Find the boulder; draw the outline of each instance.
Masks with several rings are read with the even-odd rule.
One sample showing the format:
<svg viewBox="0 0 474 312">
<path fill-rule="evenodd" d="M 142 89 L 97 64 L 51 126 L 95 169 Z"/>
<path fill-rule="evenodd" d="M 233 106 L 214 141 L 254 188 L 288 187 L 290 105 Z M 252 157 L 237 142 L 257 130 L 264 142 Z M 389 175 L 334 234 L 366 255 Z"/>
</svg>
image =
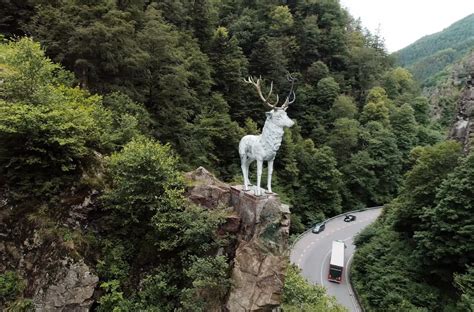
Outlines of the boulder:
<svg viewBox="0 0 474 312">
<path fill-rule="evenodd" d="M 185 174 L 185 177 L 189 185 L 185 196 L 194 203 L 205 207 L 209 209 L 214 209 L 218 207 L 228 207 L 230 204 L 230 186 L 220 181 L 211 173 L 202 167 L 200 167 L 193 171 Z"/>
<path fill-rule="evenodd" d="M 53 278 L 53 282 L 44 287 L 39 289 L 33 298 L 33 303 L 36 311 L 47 311 L 56 312 L 63 311 L 84 312 L 88 311 L 93 302 L 93 294 L 99 279 L 83 261 L 75 262 L 66 259 L 61 262 L 61 266 Z"/>
</svg>

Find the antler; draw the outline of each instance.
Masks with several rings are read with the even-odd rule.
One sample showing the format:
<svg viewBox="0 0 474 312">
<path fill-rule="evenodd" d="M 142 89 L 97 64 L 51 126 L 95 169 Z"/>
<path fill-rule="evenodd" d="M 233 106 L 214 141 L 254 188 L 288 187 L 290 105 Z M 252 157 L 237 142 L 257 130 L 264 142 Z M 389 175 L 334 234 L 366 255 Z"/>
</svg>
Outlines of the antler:
<svg viewBox="0 0 474 312">
<path fill-rule="evenodd" d="M 281 108 L 286 111 L 286 110 L 290 104 L 294 103 L 294 102 L 296 98 L 295 93 L 293 89 L 294 87 L 294 83 L 296 80 L 296 78 L 295 78 L 289 73 L 287 77 L 287 79 L 290 83 L 291 81 L 291 88 L 287 97 Z"/>
<path fill-rule="evenodd" d="M 279 101 L 279 97 L 280 96 L 276 95 L 276 102 L 272 105 L 268 100 L 272 93 L 273 87 L 273 82 L 271 82 L 270 90 L 266 98 L 263 95 L 261 89 L 261 78 L 258 78 L 256 82 L 255 81 L 253 77 L 249 77 L 248 79 L 244 79 L 245 82 L 254 85 L 261 99 L 264 103 L 267 106 L 272 109 L 275 109 Z"/>
</svg>

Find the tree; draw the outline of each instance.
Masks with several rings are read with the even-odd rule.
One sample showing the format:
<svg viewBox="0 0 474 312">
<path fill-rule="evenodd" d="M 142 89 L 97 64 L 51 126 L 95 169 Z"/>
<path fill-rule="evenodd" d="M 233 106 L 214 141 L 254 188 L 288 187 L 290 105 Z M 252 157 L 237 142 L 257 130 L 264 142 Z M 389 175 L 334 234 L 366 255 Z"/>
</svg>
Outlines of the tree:
<svg viewBox="0 0 474 312">
<path fill-rule="evenodd" d="M 248 93 L 244 83 L 243 78 L 247 76 L 247 70 L 248 62 L 241 49 L 236 38 L 230 36 L 227 29 L 223 27 L 219 27 L 214 33 L 210 47 L 209 56 L 214 68 L 212 77 L 215 82 L 214 90 L 224 95 L 224 98 L 230 106 L 230 113 L 233 118 L 242 122 L 247 117 L 256 115 L 253 111 L 261 111 L 257 105 L 249 100 Z"/>
<path fill-rule="evenodd" d="M 345 118 L 338 118 L 334 124 L 334 128 L 330 133 L 328 140 L 328 145 L 334 150 L 336 157 L 341 164 L 348 160 L 357 147 L 359 142 L 359 135 L 360 137 L 359 129 L 360 125 L 358 121 L 353 119 Z"/>
<path fill-rule="evenodd" d="M 335 79 L 331 77 L 327 77 L 320 80 L 317 84 L 317 89 L 316 94 L 317 100 L 320 105 L 327 110 L 332 106 L 335 100 L 339 94 L 340 90 L 339 84 L 335 80 Z"/>
<path fill-rule="evenodd" d="M 410 72 L 406 69 L 398 67 L 390 71 L 385 74 L 384 79 L 383 87 L 387 92 L 387 94 L 390 99 L 394 99 L 406 93 L 411 94 L 415 93 L 416 89 L 416 84 Z"/>
<path fill-rule="evenodd" d="M 277 6 L 269 13 L 270 21 L 271 19 L 270 25 L 270 29 L 277 34 L 283 33 L 291 29 L 294 23 L 293 17 L 290 10 L 287 6 Z"/>
<path fill-rule="evenodd" d="M 452 272 L 463 272 L 466 266 L 474 262 L 474 232 L 472 228 L 474 221 L 472 210 L 474 206 L 474 158 L 472 154 L 462 161 L 446 178 L 442 183 L 437 192 L 435 201 L 429 206 L 423 207 L 420 217 L 422 221 L 419 226 L 419 230 L 415 232 L 414 236 L 417 246 L 415 251 L 423 258 L 425 263 L 436 271 L 440 278 L 452 277 Z"/>
<path fill-rule="evenodd" d="M 364 106 L 360 116 L 360 121 L 364 124 L 370 122 L 378 122 L 385 126 L 389 126 L 389 110 L 387 106 L 386 106 L 384 102 L 379 102 L 375 103 L 373 102 L 369 102 Z"/>
<path fill-rule="evenodd" d="M 104 196 L 108 210 L 111 209 L 119 214 L 123 225 L 149 223 L 154 215 L 167 212 L 171 209 L 176 213 L 183 210 L 185 206 L 180 197 L 183 191 L 184 183 L 178 169 L 178 158 L 173 156 L 169 145 L 163 145 L 144 138 L 137 138 L 125 146 L 122 151 L 112 154 L 108 163 L 109 173 L 112 178 L 112 186 Z"/>
<path fill-rule="evenodd" d="M 416 97 L 411 103 L 411 105 L 414 111 L 416 121 L 420 124 L 423 125 L 427 125 L 429 122 L 430 117 L 429 115 L 429 111 L 430 109 L 428 99 L 425 97 Z"/>
<path fill-rule="evenodd" d="M 310 67 L 308 67 L 305 78 L 306 78 L 306 82 L 313 85 L 317 84 L 322 78 L 325 78 L 329 76 L 329 70 L 327 66 L 321 61 L 316 61 L 311 64 Z"/>
<path fill-rule="evenodd" d="M 336 166 L 336 160 L 332 151 L 329 147 L 323 147 L 317 150 L 314 146 L 314 143 L 310 140 L 304 140 L 299 143 L 296 149 L 296 155 L 298 170 L 300 173 L 299 182 L 302 186 L 294 200 L 294 203 L 297 213 L 301 215 L 303 223 L 309 225 L 313 223 L 324 215 L 335 215 L 341 211 L 341 198 L 339 193 L 339 189 L 341 184 L 341 175 Z"/>
<path fill-rule="evenodd" d="M 81 172 L 92 165 L 95 161 L 94 151 L 110 151 L 107 134 L 113 131 L 110 121 L 110 112 L 103 108 L 100 97 L 78 89 L 64 86 L 70 76 L 45 56 L 39 45 L 27 37 L 15 42 L 0 45 L 0 57 L 4 60 L 7 70 L 1 73 L 2 78 L 0 101 L 0 174 L 5 177 L 12 191 L 12 198 L 19 199 L 25 196 L 36 198 L 48 197 L 58 193 L 73 182 L 78 182 Z"/>
<path fill-rule="evenodd" d="M 411 237 L 415 231 L 419 230 L 424 207 L 431 207 L 435 202 L 437 190 L 441 183 L 453 169 L 457 166 L 460 155 L 460 146 L 457 142 L 451 141 L 446 141 L 437 144 L 431 147 L 417 147 L 411 152 L 411 156 L 413 164 L 412 169 L 406 174 L 403 187 L 395 208 L 396 212 L 395 229 L 406 234 Z"/>
<path fill-rule="evenodd" d="M 341 118 L 346 118 L 353 119 L 355 118 L 358 111 L 356 104 L 355 105 L 354 100 L 352 97 L 344 95 L 339 95 L 336 99 L 331 109 L 330 114 L 332 119 L 335 120 Z"/>
<path fill-rule="evenodd" d="M 472 266 L 467 268 L 466 273 L 462 274 L 455 274 L 454 277 L 455 285 L 461 292 L 461 297 L 457 307 L 461 310 L 468 310 L 474 308 L 474 270 Z"/>
<path fill-rule="evenodd" d="M 393 132 L 397 139 L 397 145 L 401 153 L 406 165 L 408 162 L 408 157 L 409 153 L 413 147 L 417 144 L 417 123 L 414 114 L 414 110 L 409 104 L 405 104 L 398 108 L 395 109 L 390 116 L 390 122 Z"/>
<path fill-rule="evenodd" d="M 208 311 L 213 308 L 220 305 L 222 300 L 229 290 L 231 284 L 229 278 L 227 277 L 229 266 L 224 256 L 216 256 L 218 257 L 192 258 L 191 264 L 188 269 L 185 269 L 185 274 L 192 282 L 192 288 L 185 289 L 181 299 L 181 303 L 184 310 L 188 311 Z"/>
<path fill-rule="evenodd" d="M 322 287 L 310 284 L 301 276 L 298 268 L 292 265 L 288 265 L 283 293 L 283 301 L 282 308 L 286 311 L 293 312 L 300 311 L 331 312 L 343 312 L 345 309 L 337 303 L 333 297 L 328 297 Z"/>
</svg>

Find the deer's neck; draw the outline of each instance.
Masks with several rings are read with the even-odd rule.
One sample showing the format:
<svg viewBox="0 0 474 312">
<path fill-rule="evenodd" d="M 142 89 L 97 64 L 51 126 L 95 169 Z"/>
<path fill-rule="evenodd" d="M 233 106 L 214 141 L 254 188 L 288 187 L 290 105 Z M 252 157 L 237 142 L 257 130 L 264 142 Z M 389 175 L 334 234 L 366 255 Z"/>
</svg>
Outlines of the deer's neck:
<svg viewBox="0 0 474 312">
<path fill-rule="evenodd" d="M 266 150 L 273 152 L 276 152 L 279 148 L 281 144 L 282 139 L 284 132 L 283 128 L 280 127 L 272 123 L 273 122 L 266 121 L 264 125 L 264 127 L 261 136 L 262 143 L 264 144 Z"/>
</svg>

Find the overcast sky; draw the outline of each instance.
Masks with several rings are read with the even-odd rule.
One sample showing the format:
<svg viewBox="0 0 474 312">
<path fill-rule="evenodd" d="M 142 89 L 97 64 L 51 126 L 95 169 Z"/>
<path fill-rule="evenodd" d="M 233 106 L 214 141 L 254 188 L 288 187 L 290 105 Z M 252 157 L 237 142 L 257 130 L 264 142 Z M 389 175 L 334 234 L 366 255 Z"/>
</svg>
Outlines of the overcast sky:
<svg viewBox="0 0 474 312">
<path fill-rule="evenodd" d="M 385 43 L 389 52 L 394 52 L 412 43 L 418 39 L 426 35 L 438 32 L 460 19 L 474 13 L 474 0 L 383 0 L 340 0 L 341 5 L 349 10 L 350 14 L 356 18 L 360 17 L 364 27 L 365 25 L 373 34 L 380 24 L 380 33 L 385 39 Z"/>
</svg>

